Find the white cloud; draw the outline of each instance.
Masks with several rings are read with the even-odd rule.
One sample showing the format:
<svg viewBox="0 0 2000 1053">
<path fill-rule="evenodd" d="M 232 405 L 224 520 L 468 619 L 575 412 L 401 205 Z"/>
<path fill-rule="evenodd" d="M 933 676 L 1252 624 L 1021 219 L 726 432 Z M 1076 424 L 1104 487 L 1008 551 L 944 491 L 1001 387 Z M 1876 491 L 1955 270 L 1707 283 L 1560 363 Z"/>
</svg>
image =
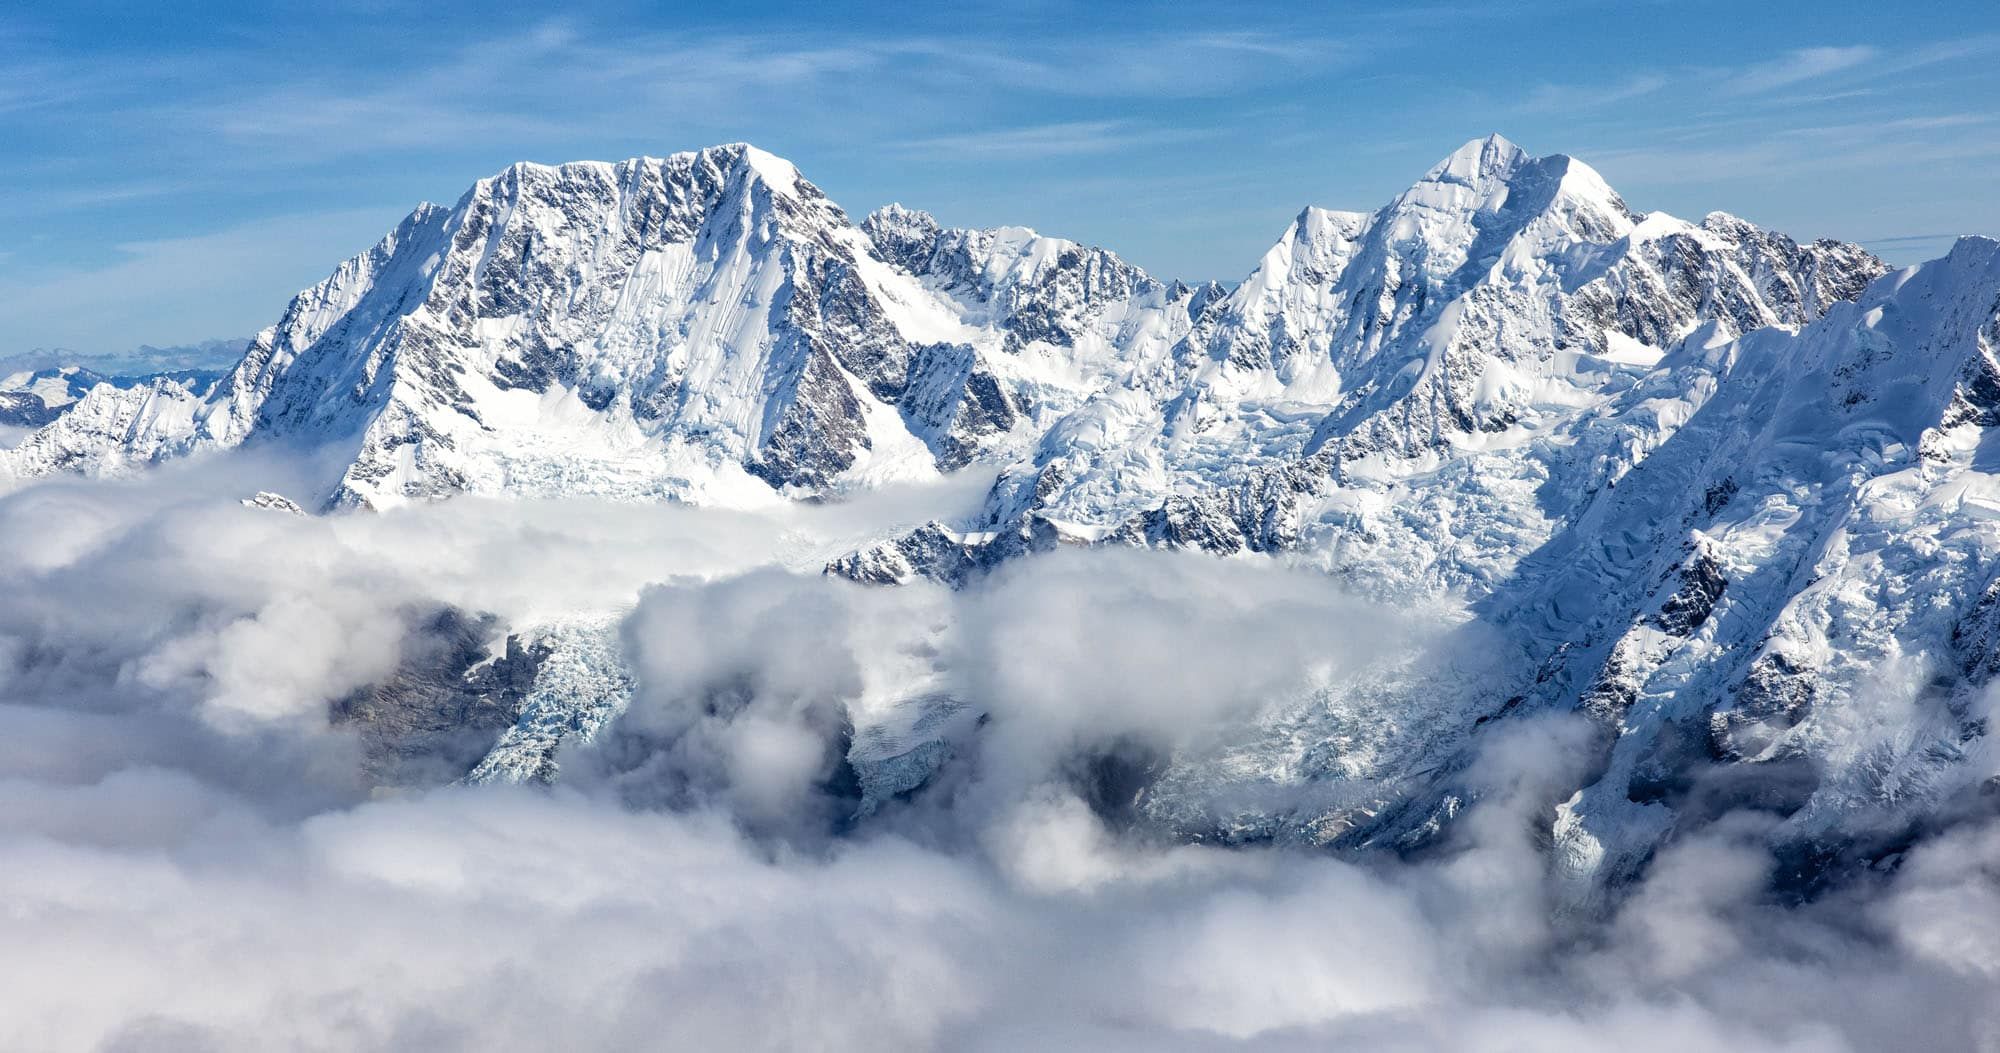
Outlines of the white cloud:
<svg viewBox="0 0 2000 1053">
<path fill-rule="evenodd" d="M 1817 905 L 1773 905 L 1761 877 L 1773 864 L 1754 816 L 1736 816 L 1675 842 L 1608 917 L 1558 912 L 1535 831 L 1590 758 L 1590 728 L 1575 720 L 1518 720 L 1490 734 L 1463 780 L 1476 798 L 1450 838 L 1421 859 L 1179 844 L 1104 820 L 1065 781 L 1074 748 L 1138 738 L 1172 752 L 1300 687 L 1363 677 L 1382 653 L 1442 640 L 1425 611 L 1390 617 L 1307 577 L 1256 563 L 1107 551 L 1026 563 L 970 592 L 865 589 L 807 574 L 819 555 L 938 506 L 935 497 L 747 516 L 660 507 L 458 501 L 383 514 L 301 519 L 237 507 L 235 494 L 297 472 L 284 463 L 220 460 L 130 483 L 50 483 L 0 496 L 0 589 L 0 986 L 0 1044 L 10 1048 L 1044 1048 L 1735 1049 L 1969 1048 L 1995 1027 L 1993 958 L 1981 941 L 2000 844 L 1980 822 L 1913 851 L 1902 875 L 1878 875 Z M 643 691 L 630 726 L 663 750 L 652 774 L 712 777 L 711 791 L 657 807 L 614 779 L 539 790 L 487 786 L 370 794 L 350 736 L 325 724 L 326 703 L 398 653 L 392 628 L 411 604 L 452 603 L 518 620 L 640 602 L 627 627 Z M 927 811 L 829 838 L 771 837 L 808 807 L 831 717 L 930 677 L 993 714 L 965 768 Z"/>
<path fill-rule="evenodd" d="M 270 310 L 258 325 L 274 323 L 286 302 L 300 289 L 324 277 L 339 260 L 366 249 L 400 218 L 391 210 L 358 209 L 324 213 L 283 215 L 205 234 L 125 243 L 115 247 L 116 257 L 98 266 L 14 268 L 14 278 L 0 281 L 0 328 L 20 347 L 59 346 L 89 352 L 127 351 L 141 332 L 160 345 L 247 334 L 241 303 L 266 302 Z"/>
<path fill-rule="evenodd" d="M 1532 90 L 1521 108 L 1530 112 L 1565 112 L 1616 105 L 1656 94 L 1671 84 L 1672 80 L 1665 75 L 1654 73 L 1642 73 L 1629 76 L 1618 82 L 1604 85 L 1542 84 Z"/>
<path fill-rule="evenodd" d="M 1839 47 L 1814 47 L 1794 50 L 1779 58 L 1741 70 L 1724 85 L 1727 91 L 1744 94 L 1759 93 L 1854 69 L 1875 60 L 1880 52 L 1868 44 Z"/>
<path fill-rule="evenodd" d="M 958 133 L 920 138 L 899 143 L 897 149 L 915 154 L 1007 159 L 1035 159 L 1055 156 L 1112 152 L 1185 141 L 1199 137 L 1200 131 L 1186 128 L 1148 128 L 1124 121 L 1082 121 Z"/>
</svg>

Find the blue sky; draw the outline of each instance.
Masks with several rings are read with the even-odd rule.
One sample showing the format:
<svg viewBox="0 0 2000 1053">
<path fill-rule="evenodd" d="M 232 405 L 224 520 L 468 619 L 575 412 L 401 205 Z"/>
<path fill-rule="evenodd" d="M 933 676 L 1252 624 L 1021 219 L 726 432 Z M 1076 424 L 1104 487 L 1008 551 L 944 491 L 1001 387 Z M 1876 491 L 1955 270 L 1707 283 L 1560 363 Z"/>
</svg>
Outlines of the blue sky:
<svg viewBox="0 0 2000 1053">
<path fill-rule="evenodd" d="M 289 295 L 375 239 L 420 200 L 454 201 L 472 181 L 515 160 L 613 159 L 746 139 L 789 158 L 855 216 L 895 199 L 962 226 L 1016 223 L 1110 247 L 1164 277 L 1239 279 L 1303 204 L 1372 209 L 1464 140 L 1497 130 L 1537 153 L 1570 153 L 1596 166 L 1634 206 L 1696 217 L 1719 208 L 1798 236 L 1857 239 L 1899 264 L 1940 254 L 1956 232 L 2000 232 L 2000 7 L 1986 0 L 1917 5 L 1561 2 L 1328 5 L 812 4 L 591 4 L 551 18 L 548 5 L 368 2 L 149 4 L 27 0 L 0 11 L 0 355 L 45 345 L 99 352 L 249 333 L 275 320 Z"/>
</svg>

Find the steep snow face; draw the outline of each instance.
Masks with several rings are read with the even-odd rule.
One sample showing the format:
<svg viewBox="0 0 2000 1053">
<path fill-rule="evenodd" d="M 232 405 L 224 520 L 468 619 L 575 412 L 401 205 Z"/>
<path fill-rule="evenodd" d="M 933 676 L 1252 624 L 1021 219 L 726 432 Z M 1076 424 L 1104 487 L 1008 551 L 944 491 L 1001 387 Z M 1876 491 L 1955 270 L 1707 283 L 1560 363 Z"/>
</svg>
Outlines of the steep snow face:
<svg viewBox="0 0 2000 1053">
<path fill-rule="evenodd" d="M 2000 484 L 1992 451 L 2000 418 L 2000 242 L 1966 237 L 1943 259 L 1888 276 L 1794 337 L 1776 330 L 1750 335 L 1727 350 L 1726 379 L 1695 416 L 1614 489 L 1600 492 L 1570 529 L 1535 558 L 1533 586 L 1495 608 L 1495 615 L 1532 628 L 1547 658 L 1528 704 L 1564 707 L 1579 697 L 1616 738 L 1605 773 L 1567 805 L 1556 832 L 1564 854 L 1582 868 L 1634 866 L 1663 827 L 1712 805 L 1721 769 L 1792 811 L 1783 832 L 1806 868 L 1834 832 L 1858 842 L 1849 851 L 1882 851 L 1957 798 L 1976 796 L 1993 771 L 1984 743 L 2000 628 Z M 1586 538 L 1610 533 L 1632 539 L 1625 553 Z M 1558 635 L 1572 644 L 1561 658 L 1550 644 Z"/>
<path fill-rule="evenodd" d="M 882 258 L 914 277 L 950 309 L 981 350 L 978 359 L 1005 393 L 1004 408 L 1017 423 L 1010 442 L 988 442 L 988 451 L 1024 452 L 1050 427 L 1094 397 L 1155 381 L 1191 328 L 1191 321 L 1220 291 L 1159 282 L 1107 250 L 1083 246 L 1020 227 L 973 230 L 942 228 L 931 215 L 892 204 L 870 215 L 862 226 Z"/>
<path fill-rule="evenodd" d="M 295 299 L 277 325 L 258 335 L 237 370 L 210 399 L 165 389 L 100 395 L 9 460 L 16 475 L 71 468 L 103 472 L 252 439 L 352 450 L 324 496 L 334 504 L 377 506 L 455 492 L 663 497 L 727 505 L 933 475 L 1022 430 L 1022 404 L 1045 394 L 1036 369 L 1014 368 L 1002 379 L 988 365 L 1004 342 L 1016 358 L 1069 332 L 1014 337 L 1036 298 L 1024 290 L 999 311 L 974 311 L 876 256 L 876 245 L 786 162 L 742 145 L 617 164 L 519 165 L 477 184 L 453 209 L 423 206 L 380 243 Z M 1167 299 L 1159 284 L 1104 252 L 1090 258 L 1117 281 L 1094 281 L 1063 306 L 1097 322 L 1091 298 L 1142 290 L 1157 304 Z M 1062 268 L 1020 280 L 1066 290 Z M 1106 359 L 1118 354 L 1099 326 L 1089 335 Z M 1099 369 L 1054 386 L 1089 390 Z M 1038 241 L 1026 232 L 1000 232 L 979 239 Z"/>
<path fill-rule="evenodd" d="M 876 301 L 855 258 L 861 247 L 839 210 L 782 162 L 744 145 L 617 164 L 519 165 L 476 185 L 452 211 L 422 210 L 389 240 L 300 298 L 275 330 L 260 337 L 236 377 L 237 415 L 257 433 L 354 443 L 354 459 L 335 490 L 336 501 L 371 505 L 458 491 L 668 497 L 728 504 L 755 501 L 776 488 L 818 492 L 853 474 L 877 480 L 931 470 L 920 445 L 884 403 L 904 385 L 912 347 Z"/>
<path fill-rule="evenodd" d="M 1559 810 L 1551 831 L 1558 862 L 1584 895 L 1634 870 L 1673 828 L 1747 805 L 1788 817 L 1773 836 L 1792 864 L 1783 881 L 1806 882 L 1894 851 L 1934 818 L 1967 806 L 1993 778 L 1986 730 L 2000 629 L 2000 491 L 1991 454 L 2000 415 L 2000 242 L 1968 237 L 1946 259 L 1884 277 L 1807 327 L 1684 340 L 1649 377 L 1572 426 L 1541 490 L 1514 494 L 1550 526 L 1524 558 L 1495 566 L 1463 614 L 1498 660 L 1485 675 L 1359 685 L 1285 708 L 1255 734 L 1211 756 L 1183 758 L 1144 801 L 1152 815 L 1197 837 L 1296 837 L 1350 846 L 1422 844 L 1467 801 L 1463 769 L 1481 735 L 1528 714 L 1581 711 L 1599 728 L 1604 760 Z M 1420 532 L 1426 516 L 1496 514 L 1508 487 L 1453 468 L 1403 492 L 1418 504 L 1399 531 L 1344 551 L 1363 566 L 1450 594 L 1419 562 L 1437 550 Z M 1213 811 L 1217 787 L 1241 784 L 1316 788 L 1295 812 Z M 1528 539 L 1502 530 L 1465 547 L 1486 550 Z"/>
<path fill-rule="evenodd" d="M 412 240 L 435 240 L 444 212 L 425 205 L 368 252 L 343 263 L 330 278 L 296 296 L 279 325 L 258 334 L 235 369 L 209 392 L 196 391 L 183 384 L 157 380 L 125 390 L 96 387 L 56 421 L 24 442 L 0 467 L 22 477 L 66 470 L 115 475 L 166 459 L 239 444 L 253 432 L 264 401 L 301 354 L 312 350 L 323 337 L 333 336 L 323 357 L 336 358 L 338 340 L 371 320 L 358 310 L 374 287 L 377 277 L 401 255 L 407 264 Z M 366 406 L 359 391 L 347 393 L 356 410 L 343 431 L 359 430 Z"/>
<path fill-rule="evenodd" d="M 1167 287 L 1108 251 L 1042 235 L 1023 227 L 970 230 L 941 228 L 930 215 L 891 205 L 872 214 L 862 225 L 882 256 L 942 294 L 967 324 L 1000 331 L 1005 352 L 1020 356 L 1037 347 L 1063 350 L 1061 355 L 1043 354 L 1047 367 L 1083 375 L 1115 369 L 1119 350 L 1131 344 L 1138 330 L 1160 325 L 1165 303 L 1192 299 L 1193 290 Z M 1170 331 L 1152 336 L 1178 337 Z"/>
</svg>

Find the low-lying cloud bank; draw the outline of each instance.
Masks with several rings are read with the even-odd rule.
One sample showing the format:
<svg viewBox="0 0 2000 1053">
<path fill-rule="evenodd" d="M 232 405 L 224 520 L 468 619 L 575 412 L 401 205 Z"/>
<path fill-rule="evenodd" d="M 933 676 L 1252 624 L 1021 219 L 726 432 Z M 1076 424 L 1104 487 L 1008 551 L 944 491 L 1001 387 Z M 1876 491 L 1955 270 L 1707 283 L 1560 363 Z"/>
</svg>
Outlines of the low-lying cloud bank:
<svg viewBox="0 0 2000 1053">
<path fill-rule="evenodd" d="M 1070 553 L 1022 564 L 973 592 L 864 589 L 815 574 L 827 555 L 966 495 L 923 493 L 761 516 L 628 506 L 457 501 L 392 513 L 307 519 L 237 505 L 247 485 L 283 485 L 285 466 L 238 461 L 121 484 L 52 482 L 0 497 L 0 977 L 0 1047 L 28 1049 L 949 1048 L 1563 1050 L 1995 1048 L 2000 1006 L 2000 825 L 1965 824 L 1911 851 L 1902 865 L 1799 907 L 1769 896 L 1768 816 L 1734 813 L 1670 844 L 1606 915 L 1567 912 L 1538 841 L 1553 797 L 1572 787 L 1591 737 L 1566 718 L 1496 727 L 1467 778 L 1481 798 L 1422 862 L 1180 844 L 1107 819 L 1075 763 L 1113 746 L 1149 756 L 1194 749 L 1273 704 L 1415 656 L 1476 673 L 1478 638 L 1426 612 L 1388 612 L 1338 594 L 1322 579 L 1263 565 L 1141 553 Z M 353 730 L 328 722 L 330 703 L 396 669 L 412 619 L 442 604 L 525 623 L 570 611 L 632 608 L 621 629 L 638 687 L 631 709 L 591 746 L 566 751 L 557 787 L 457 786 L 383 795 L 367 784 Z M 837 761 L 848 726 L 929 691 L 946 692 L 985 716 L 975 749 L 924 792 L 853 824 Z"/>
</svg>

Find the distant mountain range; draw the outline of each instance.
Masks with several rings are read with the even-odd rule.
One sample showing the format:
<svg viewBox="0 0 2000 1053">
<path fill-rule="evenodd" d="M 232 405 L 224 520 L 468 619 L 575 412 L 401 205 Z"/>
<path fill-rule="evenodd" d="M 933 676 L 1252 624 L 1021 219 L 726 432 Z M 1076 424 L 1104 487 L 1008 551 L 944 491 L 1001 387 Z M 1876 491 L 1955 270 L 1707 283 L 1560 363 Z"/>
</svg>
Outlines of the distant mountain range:
<svg viewBox="0 0 2000 1053">
<path fill-rule="evenodd" d="M 250 341 L 221 339 L 163 348 L 144 345 L 127 354 L 87 355 L 62 349 L 37 349 L 0 358 L 0 426 L 38 428 L 53 421 L 97 385 L 104 384 L 120 389 L 151 386 L 156 379 L 205 391 L 239 362 Z"/>
<path fill-rule="evenodd" d="M 127 353 L 89 354 L 61 348 L 37 349 L 0 356 L 0 377 L 26 372 L 36 372 L 67 367 L 80 367 L 104 376 L 134 377 L 177 371 L 225 371 L 234 367 L 241 359 L 250 341 L 246 338 L 207 340 L 192 344 L 157 347 L 145 344 Z"/>
</svg>

